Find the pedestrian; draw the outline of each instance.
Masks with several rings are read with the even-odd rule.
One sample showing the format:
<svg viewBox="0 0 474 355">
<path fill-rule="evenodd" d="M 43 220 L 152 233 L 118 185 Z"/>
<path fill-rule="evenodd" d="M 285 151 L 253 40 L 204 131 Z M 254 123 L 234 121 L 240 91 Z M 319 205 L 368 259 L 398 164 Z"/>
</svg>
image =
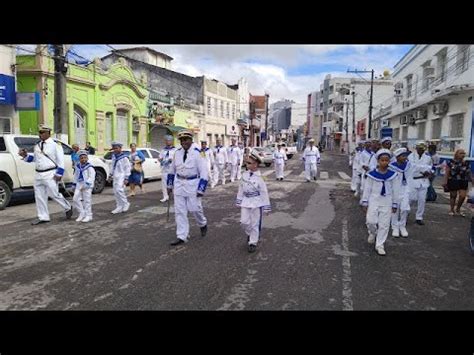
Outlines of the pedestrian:
<svg viewBox="0 0 474 355">
<path fill-rule="evenodd" d="M 162 170 L 162 176 L 161 180 L 162 186 L 162 191 L 163 197 L 159 202 L 165 202 L 169 200 L 169 197 L 167 187 L 167 181 L 168 175 L 171 170 L 171 163 L 173 162 L 176 149 L 173 144 L 173 136 L 169 135 L 165 135 L 165 147 L 160 151 L 159 158 L 160 163 Z"/>
<path fill-rule="evenodd" d="M 244 160 L 244 146 L 242 142 L 239 142 L 238 145 L 241 154 L 240 155 L 240 159 L 239 164 L 237 170 L 237 179 L 240 180 L 242 175 L 242 168 Z"/>
<path fill-rule="evenodd" d="M 391 222 L 392 230 L 392 237 L 398 237 L 408 237 L 408 232 L 406 228 L 407 217 L 410 210 L 410 192 L 409 187 L 412 176 L 412 165 L 407 159 L 410 152 L 405 148 L 400 148 L 394 151 L 394 156 L 397 161 L 389 163 L 389 169 L 397 173 L 398 195 L 399 207 L 396 212 L 392 214 Z"/>
<path fill-rule="evenodd" d="M 71 158 L 73 169 L 75 169 L 75 168 L 79 162 L 79 155 L 78 153 L 80 149 L 78 145 L 77 144 L 73 144 L 71 147 L 72 149 Z"/>
<path fill-rule="evenodd" d="M 87 151 L 89 155 L 95 155 L 95 148 L 91 146 L 91 144 L 92 143 L 88 142 L 87 141 L 85 149 L 83 149 Z"/>
<path fill-rule="evenodd" d="M 365 185 L 361 204 L 366 215 L 366 222 L 369 233 L 368 241 L 369 245 L 375 242 L 375 250 L 380 255 L 386 255 L 384 245 L 390 228 L 391 220 L 391 215 L 397 211 L 398 205 L 398 188 L 396 180 L 397 174 L 388 168 L 391 157 L 391 151 L 384 149 L 380 149 L 375 155 L 378 163 L 377 168 L 368 173 Z"/>
<path fill-rule="evenodd" d="M 305 150 L 302 159 L 304 161 L 305 169 L 305 177 L 307 182 L 311 182 L 310 181 L 312 177 L 315 181 L 317 178 L 317 166 L 320 162 L 320 154 L 318 148 L 314 145 L 315 141 L 312 137 L 308 142 L 309 146 Z"/>
<path fill-rule="evenodd" d="M 361 185 L 360 187 L 361 193 L 362 195 L 363 191 L 367 177 L 367 173 L 370 171 L 369 167 L 369 163 L 371 158 L 374 154 L 371 149 L 372 145 L 370 140 L 366 140 L 368 141 L 365 141 L 365 145 L 364 150 L 360 153 L 359 160 L 359 172 L 361 175 Z"/>
<path fill-rule="evenodd" d="M 92 210 L 92 192 L 94 185 L 96 173 L 94 168 L 88 161 L 88 155 L 87 151 L 83 150 L 78 152 L 79 158 L 79 162 L 76 167 L 74 173 L 74 181 L 75 189 L 73 201 L 75 207 L 79 213 L 79 215 L 75 222 L 82 222 L 86 223 L 92 221 L 93 217 Z"/>
<path fill-rule="evenodd" d="M 201 146 L 200 153 L 202 157 L 206 160 L 206 165 L 209 179 L 211 182 L 211 186 L 212 184 L 213 177 L 212 170 L 216 168 L 215 167 L 215 162 L 214 155 L 212 151 L 208 146 L 207 148 L 207 141 L 203 140 L 201 142 Z"/>
<path fill-rule="evenodd" d="M 352 172 L 351 187 L 351 191 L 354 192 L 354 196 L 357 197 L 359 194 L 361 182 L 361 177 L 362 175 L 360 171 L 360 156 L 362 152 L 364 149 L 364 141 L 359 141 L 358 146 L 356 147 L 354 152 L 354 156 L 352 160 Z"/>
<path fill-rule="evenodd" d="M 201 232 L 201 237 L 205 237 L 207 232 L 207 220 L 204 214 L 202 204 L 202 196 L 204 195 L 208 181 L 208 172 L 205 159 L 201 156 L 199 148 L 192 148 L 193 138 L 192 132 L 186 130 L 178 132 L 178 138 L 181 144 L 181 148 L 177 149 L 167 178 L 168 194 L 173 193 L 175 204 L 175 219 L 177 227 L 177 239 L 170 244 L 174 246 L 182 244 L 188 241 L 189 237 L 189 227 L 188 212 L 191 212 L 196 220 Z"/>
<path fill-rule="evenodd" d="M 240 182 L 236 200 L 236 206 L 241 208 L 241 224 L 247 236 L 248 252 L 255 252 L 260 238 L 263 218 L 263 213 L 270 213 L 271 207 L 267 187 L 258 168 L 259 164 L 262 162 L 256 152 L 250 152 L 249 156 L 245 159 L 247 170 L 243 174 Z"/>
<path fill-rule="evenodd" d="M 128 179 L 130 190 L 130 196 L 135 196 L 135 188 L 137 184 L 140 188 L 141 192 L 144 193 L 143 184 L 143 163 L 145 162 L 145 158 L 144 154 L 140 151 L 138 151 L 135 143 L 131 143 L 130 146 L 131 151 L 129 157 L 131 165 L 131 173 Z"/>
<path fill-rule="evenodd" d="M 214 149 L 215 161 L 214 178 L 211 184 L 212 189 L 217 184 L 220 178 L 222 181 L 222 185 L 225 185 L 225 172 L 228 162 L 228 158 L 227 151 L 222 145 L 222 139 L 216 139 L 216 145 Z"/>
<path fill-rule="evenodd" d="M 424 225 L 423 218 L 425 207 L 427 194 L 427 190 L 429 186 L 429 179 L 434 172 L 432 157 L 425 153 L 426 145 L 422 142 L 418 142 L 416 145 L 416 151 L 412 153 L 408 156 L 408 159 L 411 163 L 413 167 L 413 177 L 410 181 L 410 200 L 417 203 L 416 222 L 419 225 Z"/>
<path fill-rule="evenodd" d="M 238 167 L 240 163 L 241 159 L 241 155 L 243 154 L 240 149 L 236 144 L 236 139 L 232 137 L 231 141 L 232 145 L 228 147 L 227 152 L 230 174 L 230 181 L 233 182 L 238 178 Z"/>
<path fill-rule="evenodd" d="M 282 181 L 284 178 L 284 172 L 285 162 L 287 159 L 286 153 L 282 148 L 282 147 L 281 143 L 277 144 L 277 148 L 273 153 L 273 159 L 276 177 L 276 180 L 278 180 Z"/>
<path fill-rule="evenodd" d="M 450 209 L 449 216 L 459 215 L 465 218 L 465 213 L 460 210 L 467 194 L 468 186 L 470 180 L 472 183 L 471 171 L 469 161 L 464 160 L 466 154 L 463 149 L 457 149 L 452 160 L 446 164 L 444 187 L 445 185 L 450 193 Z M 457 198 L 457 204 L 455 203 Z"/>
<path fill-rule="evenodd" d="M 39 136 L 40 140 L 34 147 L 34 151 L 33 155 L 28 154 L 27 149 L 20 149 L 19 154 L 26 163 L 35 162 L 35 169 L 36 171 L 34 183 L 34 193 L 38 219 L 30 224 L 35 225 L 50 222 L 48 206 L 48 196 L 55 201 L 63 208 L 66 214 L 66 219 L 70 219 L 73 213 L 73 209 L 70 204 L 59 191 L 58 185 L 64 174 L 64 153 L 61 144 L 51 138 L 51 128 L 45 125 L 41 125 L 39 129 Z"/>
<path fill-rule="evenodd" d="M 128 179 L 131 173 L 131 166 L 130 161 L 126 155 L 122 151 L 122 143 L 118 142 L 112 142 L 112 148 L 113 152 L 112 159 L 112 167 L 108 179 L 109 181 L 113 180 L 113 189 L 114 195 L 116 202 L 116 208 L 110 213 L 115 214 L 129 211 L 130 204 L 125 193 L 125 187 L 128 183 Z"/>
<path fill-rule="evenodd" d="M 375 155 L 381 148 L 381 144 L 379 140 L 375 138 L 371 140 L 371 150 L 372 154 L 369 160 L 369 171 L 375 170 L 377 166 L 377 162 L 378 163 L 376 158 Z"/>
</svg>

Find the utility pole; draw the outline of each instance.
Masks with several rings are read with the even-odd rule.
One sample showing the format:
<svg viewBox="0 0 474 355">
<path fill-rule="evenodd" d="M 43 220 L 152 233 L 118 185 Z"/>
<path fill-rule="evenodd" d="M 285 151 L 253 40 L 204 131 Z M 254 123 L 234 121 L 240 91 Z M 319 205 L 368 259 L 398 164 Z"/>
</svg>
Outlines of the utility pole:
<svg viewBox="0 0 474 355">
<path fill-rule="evenodd" d="M 371 137 L 371 127 L 372 119 L 373 99 L 373 87 L 374 75 L 374 71 L 373 69 L 370 71 L 363 71 L 355 70 L 353 71 L 347 70 L 348 73 L 357 73 L 355 74 L 362 73 L 371 73 L 371 79 L 370 94 L 369 113 L 368 132 L 368 137 L 366 138 L 370 139 Z"/>
<path fill-rule="evenodd" d="M 346 136 L 347 150 L 349 153 L 349 147 L 348 130 L 348 118 L 349 104 L 346 98 L 346 122 L 345 126 Z"/>
<path fill-rule="evenodd" d="M 355 142 L 355 91 L 352 91 L 352 121 L 353 125 L 352 130 L 352 138 Z"/>
<path fill-rule="evenodd" d="M 266 108 L 265 125 L 265 136 L 266 146 L 268 143 L 268 108 L 269 94 L 265 94 L 266 102 Z M 262 145 L 263 147 L 263 144 Z"/>
<path fill-rule="evenodd" d="M 67 108 L 67 103 L 66 88 L 67 78 L 66 80 L 67 66 L 64 45 L 54 45 L 54 66 L 55 70 L 54 74 L 55 78 L 54 91 L 54 130 L 57 137 L 61 139 L 61 135 L 68 135 Z"/>
</svg>

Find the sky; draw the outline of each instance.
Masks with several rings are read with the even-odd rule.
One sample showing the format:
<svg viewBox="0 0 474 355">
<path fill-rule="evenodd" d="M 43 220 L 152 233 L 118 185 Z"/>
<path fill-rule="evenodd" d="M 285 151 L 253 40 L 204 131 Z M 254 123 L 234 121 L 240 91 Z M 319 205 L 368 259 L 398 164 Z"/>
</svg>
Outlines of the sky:
<svg viewBox="0 0 474 355">
<path fill-rule="evenodd" d="M 245 77 L 249 84 L 250 93 L 254 95 L 262 95 L 266 93 L 270 94 L 270 103 L 283 99 L 291 99 L 298 103 L 306 103 L 308 94 L 313 91 L 317 91 L 327 74 L 334 76 L 357 77 L 357 74 L 347 73 L 347 70 L 375 70 L 375 76 L 381 75 L 387 68 L 391 73 L 395 64 L 408 52 L 412 45 L 153 45 L 147 44 L 127 45 L 111 44 L 116 49 L 138 46 L 146 46 L 173 57 L 172 70 L 192 76 L 199 76 L 203 75 L 230 84 L 236 84 L 240 77 Z M 91 60 L 95 57 L 101 57 L 109 53 L 111 49 L 108 45 L 73 45 L 73 51 L 81 56 Z M 370 79 L 370 74 L 359 74 L 364 77 Z"/>
</svg>

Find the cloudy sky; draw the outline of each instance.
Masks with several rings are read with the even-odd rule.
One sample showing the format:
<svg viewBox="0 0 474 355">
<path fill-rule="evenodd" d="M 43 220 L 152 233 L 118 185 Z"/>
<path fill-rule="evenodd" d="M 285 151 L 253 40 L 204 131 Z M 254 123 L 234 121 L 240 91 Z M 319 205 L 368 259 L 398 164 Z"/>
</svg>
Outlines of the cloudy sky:
<svg viewBox="0 0 474 355">
<path fill-rule="evenodd" d="M 255 95 L 261 95 L 268 91 L 271 103 L 283 98 L 291 99 L 299 103 L 306 103 L 308 93 L 317 90 L 328 72 L 334 76 L 358 76 L 354 74 L 348 74 L 347 69 L 354 70 L 374 69 L 376 76 L 381 74 L 386 69 L 391 70 L 396 63 L 413 45 L 150 45 L 146 46 L 167 54 L 174 58 L 172 62 L 172 70 L 193 76 L 199 76 L 203 75 L 235 85 L 240 77 L 246 77 L 248 81 L 250 92 Z M 112 48 L 105 45 L 73 45 L 73 50 L 78 54 L 88 59 L 108 54 Z M 119 45 L 111 44 L 113 48 L 128 48 L 136 45 Z M 370 78 L 370 74 L 365 74 L 365 78 Z"/>
</svg>

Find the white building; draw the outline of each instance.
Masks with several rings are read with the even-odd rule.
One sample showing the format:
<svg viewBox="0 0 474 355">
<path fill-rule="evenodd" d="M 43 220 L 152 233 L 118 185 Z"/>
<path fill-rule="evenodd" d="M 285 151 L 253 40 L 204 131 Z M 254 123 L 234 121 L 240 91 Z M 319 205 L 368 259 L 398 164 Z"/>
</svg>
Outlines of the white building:
<svg viewBox="0 0 474 355">
<path fill-rule="evenodd" d="M 12 133 L 19 132 L 19 118 L 18 113 L 15 109 L 16 91 L 16 72 L 15 68 L 16 58 L 16 49 L 12 46 L 4 45 L 0 45 L 0 133 Z"/>
<path fill-rule="evenodd" d="M 171 70 L 172 68 L 171 61 L 174 59 L 168 55 L 164 53 L 159 52 L 148 47 L 135 47 L 131 48 L 112 50 L 110 54 L 102 58 L 103 63 L 107 63 L 107 59 L 115 54 L 125 56 L 125 58 L 131 58 L 151 65 Z"/>
<path fill-rule="evenodd" d="M 473 45 L 416 45 L 395 65 L 393 74 L 394 86 L 394 94 L 388 105 L 384 109 L 377 112 L 377 116 L 385 119 L 393 130 L 394 145 L 407 145 L 410 149 L 419 140 L 430 141 L 436 144 L 440 153 L 448 156 L 452 155 L 457 148 L 464 148 L 470 157 L 474 157 L 474 138 L 472 126 L 474 119 L 474 78 Z"/>
<path fill-rule="evenodd" d="M 321 95 L 320 91 L 313 91 L 308 96 L 307 105 L 306 134 L 306 138 L 314 138 L 316 141 L 318 145 L 321 139 L 322 129 L 322 124 Z"/>
</svg>

